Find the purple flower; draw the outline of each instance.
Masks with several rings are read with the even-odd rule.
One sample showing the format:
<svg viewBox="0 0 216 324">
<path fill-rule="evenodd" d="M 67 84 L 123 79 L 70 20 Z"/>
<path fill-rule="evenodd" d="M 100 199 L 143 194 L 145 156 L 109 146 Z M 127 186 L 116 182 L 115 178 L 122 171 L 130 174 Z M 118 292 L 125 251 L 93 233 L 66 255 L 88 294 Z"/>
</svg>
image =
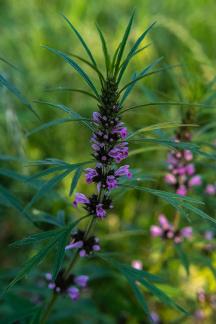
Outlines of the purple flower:
<svg viewBox="0 0 216 324">
<path fill-rule="evenodd" d="M 197 186 L 201 185 L 202 181 L 200 176 L 198 175 L 193 176 L 191 179 L 190 178 L 188 185 L 189 183 L 189 187 L 196 186 Z"/>
<path fill-rule="evenodd" d="M 101 119 L 101 114 L 98 112 L 93 112 L 92 118 L 95 123 L 99 124 Z"/>
<path fill-rule="evenodd" d="M 72 287 L 68 288 L 67 292 L 70 298 L 74 301 L 77 301 L 75 300 L 79 299 L 80 295 L 80 292 L 78 288 L 76 287 Z"/>
<path fill-rule="evenodd" d="M 84 194 L 80 193 L 76 193 L 74 203 L 73 201 L 73 205 L 75 208 L 79 205 L 77 204 L 89 204 L 90 202 L 89 200 Z"/>
<path fill-rule="evenodd" d="M 65 251 L 66 250 L 77 248 L 82 248 L 83 244 L 84 244 L 83 241 L 76 241 L 78 242 L 71 243 L 65 247 Z"/>
<path fill-rule="evenodd" d="M 46 272 L 45 277 L 48 281 L 51 281 L 52 279 L 52 274 L 51 273 L 47 273 Z"/>
<path fill-rule="evenodd" d="M 92 246 L 92 249 L 95 251 L 100 251 L 100 249 L 101 249 L 99 244 L 96 244 Z"/>
<path fill-rule="evenodd" d="M 186 170 L 187 174 L 191 176 L 192 175 L 195 173 L 195 169 L 194 164 L 190 163 L 192 164 L 188 164 L 186 167 Z"/>
<path fill-rule="evenodd" d="M 87 285 L 89 278 L 87 275 L 79 275 L 81 276 L 76 276 L 74 280 L 75 284 L 80 287 L 83 288 L 85 288 Z"/>
<path fill-rule="evenodd" d="M 92 168 L 87 168 L 86 170 L 85 168 L 86 174 L 85 173 L 86 181 L 88 184 L 92 183 L 95 177 L 99 175 L 98 174 L 96 170 Z"/>
<path fill-rule="evenodd" d="M 50 282 L 48 285 L 48 288 L 53 290 L 54 288 L 55 290 L 56 284 L 54 282 Z"/>
<path fill-rule="evenodd" d="M 116 176 L 111 175 L 109 176 L 107 176 L 106 183 L 109 191 L 110 190 L 116 188 L 118 185 L 117 181 L 115 177 Z"/>
<path fill-rule="evenodd" d="M 86 256 L 86 252 L 83 248 L 82 251 L 81 249 L 79 253 L 80 257 L 85 257 Z"/>
<path fill-rule="evenodd" d="M 210 231 L 206 231 L 204 234 L 204 238 L 207 240 L 209 240 L 209 241 L 213 239 L 214 235 L 214 233 L 213 232 L 209 230 Z"/>
<path fill-rule="evenodd" d="M 128 154 L 128 146 L 127 148 L 128 143 L 127 142 L 123 142 L 119 144 L 118 144 L 112 149 L 109 151 L 108 155 L 113 158 L 114 158 L 114 159 L 116 163 L 120 163 L 123 159 L 127 158 Z"/>
<path fill-rule="evenodd" d="M 129 170 L 129 165 L 126 165 L 122 166 L 118 169 L 115 171 L 115 176 L 119 177 L 122 176 L 128 176 L 126 177 L 131 178 L 132 176 L 131 172 Z"/>
<path fill-rule="evenodd" d="M 205 191 L 208 195 L 212 195 L 212 196 L 216 194 L 216 186 L 212 184 L 208 184 L 206 187 Z"/>
<path fill-rule="evenodd" d="M 115 134 L 115 133 L 119 134 L 122 139 L 125 139 L 127 137 L 128 133 L 127 129 L 126 127 L 122 127 L 123 123 L 119 123 L 114 129 L 113 127 L 112 133 Z"/>
<path fill-rule="evenodd" d="M 192 236 L 192 228 L 188 226 L 181 229 L 181 235 L 185 238 L 191 238 Z"/>
<path fill-rule="evenodd" d="M 102 218 L 104 218 L 106 214 L 106 212 L 103 208 L 103 204 L 99 203 L 96 207 L 96 213 L 97 217 Z"/>
</svg>

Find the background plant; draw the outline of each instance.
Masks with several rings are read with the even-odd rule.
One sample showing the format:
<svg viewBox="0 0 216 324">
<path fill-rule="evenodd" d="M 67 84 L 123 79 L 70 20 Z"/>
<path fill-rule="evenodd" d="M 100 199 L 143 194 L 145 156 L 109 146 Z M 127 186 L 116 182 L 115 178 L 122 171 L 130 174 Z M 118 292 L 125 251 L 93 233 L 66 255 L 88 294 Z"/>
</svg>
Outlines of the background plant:
<svg viewBox="0 0 216 324">
<path fill-rule="evenodd" d="M 144 57 L 141 52 L 135 61 L 129 77 L 134 71 L 140 71 L 143 67 L 143 59 L 145 59 L 145 65 L 153 61 L 153 54 L 155 58 L 165 55 L 165 62 L 172 63 L 177 63 L 183 59 L 187 63 L 185 69 L 176 69 L 171 75 L 168 70 L 163 72 L 154 77 L 147 79 L 144 87 L 141 85 L 132 95 L 128 97 L 128 106 L 136 105 L 143 104 L 145 98 L 147 102 L 164 101 L 181 101 L 212 104 L 214 101 L 214 82 L 209 82 L 214 77 L 214 70 L 211 66 L 211 58 L 212 42 L 205 39 L 204 43 L 201 37 L 202 33 L 195 28 L 196 24 L 196 18 L 199 22 L 200 12 L 203 16 L 203 8 L 201 4 L 193 9 L 194 23 L 194 28 L 191 19 L 191 14 L 189 6 L 187 9 L 176 3 L 174 9 L 169 6 L 167 1 L 168 12 L 166 7 L 166 15 L 168 19 L 157 19 L 159 21 L 150 37 L 158 41 L 153 43 L 156 45 L 150 47 L 143 52 L 150 57 Z M 26 160 L 42 160 L 48 157 L 54 157 L 66 161 L 71 161 L 71 152 L 76 152 L 76 157 L 73 157 L 72 162 L 86 161 L 89 159 L 90 147 L 88 153 L 86 145 L 89 135 L 88 131 L 82 128 L 82 135 L 85 139 L 82 143 L 75 141 L 75 135 L 80 128 L 74 123 L 72 128 L 68 122 L 57 127 L 44 130 L 44 133 L 35 133 L 28 137 L 28 142 L 22 133 L 24 129 L 26 134 L 26 132 L 31 132 L 33 128 L 37 127 L 41 125 L 41 121 L 37 121 L 37 119 L 22 106 L 6 92 L 5 88 L 0 88 L 4 93 L 2 115 L 3 125 L 2 129 L 5 135 L 5 111 L 7 111 L 6 117 L 9 134 L 2 144 L 2 149 L 3 153 L 13 156 L 2 157 L 3 161 L 4 170 L 1 170 L 2 178 L 1 184 L 3 187 L 11 190 L 18 201 L 23 202 L 22 206 L 16 203 L 16 209 L 21 212 L 25 204 L 31 200 L 36 188 L 40 188 L 42 183 L 38 181 L 45 180 L 46 183 L 49 178 L 28 178 L 32 181 L 26 181 L 28 176 L 41 170 L 41 164 L 36 166 L 31 165 L 26 168 Z M 102 223 L 99 230 L 105 241 L 104 235 L 106 234 L 107 246 L 104 242 L 103 250 L 121 251 L 121 252 L 130 250 L 130 255 L 137 259 L 148 260 L 148 264 L 145 264 L 144 269 L 148 269 L 151 272 L 163 273 L 158 264 L 158 269 L 154 269 L 154 256 L 151 252 L 151 248 L 148 244 L 149 232 L 150 224 L 155 223 L 158 213 L 162 211 L 171 216 L 174 210 L 165 203 L 150 195 L 136 191 L 130 191 L 125 198 L 128 202 L 126 206 L 123 199 L 118 199 L 115 209 L 109 216 L 105 226 Z M 72 87 L 73 80 L 69 77 L 67 65 L 62 63 L 62 69 L 56 69 L 62 62 L 54 58 L 51 62 L 51 56 L 40 49 L 33 52 L 38 54 L 38 60 L 26 60 L 22 55 L 22 60 L 17 56 L 17 64 L 12 58 L 16 56 L 9 57 L 7 48 L 10 47 L 6 32 L 1 41 L 4 40 L 2 57 L 6 58 L 22 69 L 22 61 L 26 71 L 25 76 L 29 78 L 26 84 L 22 83 L 23 78 L 22 73 L 16 71 L 11 67 L 3 62 L 1 64 L 4 73 L 3 76 L 11 81 L 29 98 L 38 98 L 38 92 L 43 99 L 51 98 L 53 102 L 63 103 L 67 106 L 71 106 L 75 108 L 74 102 L 76 102 L 76 107 L 81 115 L 87 115 L 94 110 L 95 105 L 91 99 L 85 99 L 85 108 L 81 103 L 81 98 L 79 94 L 68 92 L 56 92 L 42 93 L 41 89 L 55 87 L 59 82 L 63 86 Z M 148 188 L 165 189 L 169 189 L 163 185 L 163 179 L 166 168 L 165 164 L 166 154 L 166 146 L 158 146 L 159 137 L 164 130 L 161 125 L 158 130 L 152 130 L 148 135 L 152 141 L 139 142 L 137 148 L 134 147 L 135 143 L 131 144 L 134 149 L 130 153 L 130 164 L 134 164 L 137 169 L 147 170 L 142 175 L 143 179 L 149 181 L 150 177 L 154 177 L 155 181 L 145 184 Z M 51 229 L 56 221 L 61 223 L 62 219 L 62 210 L 64 210 L 68 219 L 71 212 L 71 205 L 69 199 L 65 200 L 66 191 L 70 185 L 70 178 L 66 178 L 58 191 L 62 194 L 61 196 L 51 193 L 52 203 L 50 204 L 51 200 L 40 200 L 40 207 L 33 205 L 33 214 L 39 225 L 47 229 Z M 160 115 L 160 123 L 175 120 L 181 123 L 180 109 L 170 105 L 161 105 L 159 107 L 153 106 L 146 108 L 134 110 L 127 114 L 125 112 L 125 119 L 131 131 L 157 123 Z M 16 228 L 13 226 L 15 218 L 14 209 L 8 209 L 8 205 L 14 205 L 14 200 L 5 199 L 5 191 L 1 190 L 1 197 L 4 204 L 2 211 L 3 216 L 7 213 L 7 219 L 2 217 L 4 228 L 10 228 L 3 233 L 8 233 L 9 237 L 4 240 L 11 242 L 24 236 L 28 233 L 32 233 L 36 230 L 19 217 L 20 222 Z M 124 315 L 124 310 L 128 309 L 128 305 L 124 305 L 125 301 L 123 294 L 116 294 L 117 303 L 112 303 L 119 306 L 115 308 L 113 305 L 104 310 L 104 306 L 99 307 L 100 316 L 102 316 L 100 310 L 103 309 L 103 316 L 108 316 L 108 320 L 112 321 L 112 317 L 116 319 L 116 315 L 120 307 L 122 310 L 122 316 L 126 316 L 130 321 L 130 317 L 138 319 L 144 315 L 136 304 L 127 285 L 119 282 L 119 276 L 117 281 L 112 280 L 114 287 L 118 288 L 120 285 L 125 293 L 130 294 L 132 304 L 128 313 Z M 199 135 L 195 140 L 200 144 L 200 142 L 214 142 L 214 125 L 213 121 L 214 111 L 212 108 L 198 109 L 197 123 L 202 127 L 193 131 Z M 214 180 L 211 174 L 214 170 L 214 159 L 206 160 L 206 157 L 198 155 L 197 162 L 199 166 L 199 173 L 201 172 L 206 184 Z M 47 40 L 35 40 L 35 49 L 38 43 L 48 44 L 54 47 L 53 43 L 55 43 L 55 47 L 65 49 L 65 45 L 63 42 L 64 37 L 62 37 L 62 45 L 59 39 L 52 41 L 49 30 L 53 30 L 54 22 L 49 24 L 47 19 L 41 19 L 46 26 L 49 37 Z M 159 304 L 155 304 L 155 300 L 153 298 L 151 308 L 156 309 L 165 321 L 167 317 L 175 319 L 180 315 L 169 309 L 165 308 Z M 37 106 L 41 120 L 49 122 L 52 118 L 62 118 L 57 111 L 45 109 L 45 106 Z M 175 12 L 178 13 L 178 19 L 180 19 L 179 11 L 182 15 L 187 16 L 187 10 L 190 23 L 187 27 L 182 29 L 188 32 L 183 34 L 181 28 L 177 28 L 176 23 L 174 29 L 172 24 L 175 17 Z M 15 260 L 8 255 L 20 253 L 20 261 L 17 260 L 16 265 L 20 266 L 23 261 L 23 250 L 13 250 L 10 247 L 10 252 L 2 256 L 5 261 L 5 266 L 10 265 L 10 269 Z M 162 269 L 166 269 L 165 274 L 170 273 L 170 278 L 172 278 L 172 269 L 178 269 L 181 274 L 181 267 L 179 262 L 175 258 L 168 262 L 165 260 L 166 267 Z M 92 291 L 97 302 L 96 304 L 100 306 L 100 300 L 103 300 L 107 295 L 106 291 L 97 290 L 97 285 L 98 281 L 95 281 Z M 92 4 L 85 13 L 85 21 L 87 21 L 87 16 L 91 14 L 92 17 L 99 12 L 106 17 L 106 8 L 101 11 L 100 4 L 95 8 Z M 195 267 L 196 276 L 191 275 L 188 280 L 192 278 L 199 277 L 204 278 L 206 275 L 206 269 L 207 261 L 200 267 L 200 262 Z M 3 311 L 7 313 L 14 312 L 14 305 L 16 298 L 12 293 L 7 296 L 8 305 L 12 305 L 12 307 L 3 305 Z M 205 195 L 205 199 L 208 200 L 207 209 L 209 215 L 214 216 L 214 199 Z M 197 218 L 193 217 L 197 231 L 199 226 L 199 236 L 210 226 L 205 223 L 199 223 L 197 226 Z M 106 31 L 106 35 L 109 39 L 109 33 L 107 33 L 107 25 L 111 28 L 109 24 L 102 16 L 98 16 L 98 21 Z M 202 284 L 214 292 L 214 287 L 211 275 L 208 271 L 209 282 Z M 55 23 L 60 25 L 62 33 L 66 33 L 66 27 L 62 22 L 62 20 L 55 17 Z M 94 41 L 96 44 L 96 37 L 92 36 L 96 32 L 91 27 L 91 32 L 87 38 L 90 44 Z M 175 292 L 166 287 L 165 291 L 177 299 L 177 294 L 181 295 L 182 291 Z M 190 31 L 198 41 L 203 45 L 194 46 L 193 38 L 188 38 Z M 13 15 L 13 3 L 3 5 L 5 9 L 10 8 L 7 12 Z M 33 31 L 35 27 L 34 20 L 36 16 L 29 20 L 32 25 L 32 32 L 35 36 L 31 39 L 33 40 L 38 34 Z M 20 160 L 25 159 L 24 163 L 13 162 L 13 158 L 17 153 Z M 17 11 L 14 15 L 18 20 L 19 12 L 25 14 L 21 6 L 20 8 L 15 7 Z M 185 274 L 179 275 L 179 283 L 176 282 L 176 276 L 172 279 L 176 286 L 180 284 L 182 275 L 185 281 Z M 51 163 L 51 167 L 61 167 L 64 171 L 64 165 L 54 165 L 56 162 L 52 160 L 45 163 Z M 83 180 L 79 186 L 79 191 L 87 191 Z M 76 10 L 81 13 L 84 2 L 75 6 Z M 169 131 L 166 135 L 166 140 L 171 137 L 174 132 L 171 127 Z M 185 295 L 185 305 L 187 299 L 192 300 L 196 294 Z M 209 65 L 198 64 L 197 61 L 201 57 Z M 135 35 L 132 32 L 129 42 L 133 45 Z M 20 289 L 22 296 L 24 290 L 23 285 L 17 285 L 16 289 Z M 47 213 L 54 215 L 59 214 L 55 220 L 48 217 Z M 40 12 L 40 6 L 31 4 L 37 12 Z M 213 34 L 213 30 L 208 26 L 208 33 L 209 37 Z M 192 73 L 198 69 L 203 77 L 198 78 L 197 73 Z M 23 183 L 18 185 L 17 178 L 22 176 Z M 25 253 L 31 255 L 33 249 L 25 249 Z M 121 221 L 117 216 L 119 214 L 118 210 L 123 211 Z M 136 31 L 137 36 L 139 33 L 138 28 L 144 25 L 138 23 Z M 16 42 L 16 53 L 19 53 L 19 42 Z M 192 248 L 190 243 L 186 248 L 191 254 Z M 59 318 L 59 321 L 68 316 L 62 313 Z M 101 283 L 105 282 L 104 277 L 99 272 L 98 276 L 101 276 Z M 175 39 L 176 47 L 171 46 L 171 40 Z M 115 45 L 110 36 L 109 44 L 114 47 Z M 78 310 L 77 306 L 70 311 L 75 314 Z M 210 146 L 201 149 L 209 153 Z M 148 21 L 154 22 L 155 18 L 149 16 Z M 96 56 L 102 58 L 100 52 L 96 50 Z M 78 42 L 74 39 L 73 46 L 78 46 Z M 204 188 L 203 191 L 197 192 L 197 197 L 203 194 Z M 47 272 L 47 266 L 44 264 L 42 269 Z M 127 10 L 131 6 L 121 5 Z M 212 167 L 206 170 L 206 163 Z M 49 73 L 44 69 L 45 65 L 49 69 Z M 79 82 L 77 77 L 73 87 Z M 188 45 L 192 51 L 186 51 Z M 207 53 L 205 56 L 200 56 L 200 53 Z M 126 20 L 125 16 L 121 15 L 121 19 Z M 213 19 L 209 18 L 208 23 L 209 25 Z M 59 34 L 52 31 L 52 36 L 54 39 L 54 34 Z M 165 42 L 166 46 L 162 46 L 161 41 Z M 124 9 L 117 6 L 122 13 Z M 164 10 L 160 5 L 160 13 Z M 48 220 L 49 224 L 45 223 L 44 219 Z M 129 263 L 131 259 L 123 260 Z M 49 85 L 49 78 L 53 81 Z M 17 128 L 15 137 L 13 132 Z M 46 134 L 46 141 L 44 141 L 44 134 Z M 192 9 L 193 2 L 189 3 Z M 153 11 L 156 12 L 158 8 L 154 8 Z M 12 24 L 10 28 L 18 25 Z M 45 210 L 46 214 L 39 212 Z M 31 276 L 29 283 L 33 282 Z M 19 140 L 20 146 L 15 141 Z M 47 11 L 43 10 L 43 16 Z M 169 22 L 171 26 L 165 26 Z M 97 49 L 101 45 L 98 42 Z M 61 83 L 57 80 L 65 80 Z M 164 138 L 164 144 L 168 144 Z M 9 277 L 15 277 L 12 273 Z M 152 298 L 148 296 L 148 302 Z M 162 29 L 159 25 L 164 24 Z M 59 305 L 59 312 L 61 309 L 61 305 Z M 40 67 L 40 74 L 37 72 Z M 13 167 L 13 174 L 10 167 Z M 43 38 L 45 34 L 43 28 L 43 36 Z M 195 45 L 200 44 L 195 41 Z M 89 71 L 89 75 L 94 76 Z M 176 84 L 181 85 L 176 88 Z M 54 148 L 53 140 L 56 144 Z M 120 230 L 124 232 L 118 234 Z M 200 236 L 196 240 L 200 241 Z M 35 274 L 37 279 L 39 274 Z M 57 313 L 55 317 L 58 321 Z M 71 51 L 70 45 L 68 51 Z M 58 10 L 62 11 L 63 7 Z M 178 92 L 180 87 L 181 93 Z M 24 10 L 30 10 L 30 6 L 29 8 Z M 204 50 L 201 46 L 205 46 Z M 37 105 L 33 105 L 35 109 Z M 90 305 L 89 308 L 95 306 Z M 78 12 L 77 17 L 80 17 Z M 157 111 L 157 116 L 154 112 Z M 184 285 L 181 289 L 184 290 Z M 79 314 L 74 315 L 79 317 Z M 123 241 L 122 236 L 125 237 Z M 191 42 L 193 46 L 190 46 Z M 39 63 L 41 58 L 41 64 Z"/>
</svg>

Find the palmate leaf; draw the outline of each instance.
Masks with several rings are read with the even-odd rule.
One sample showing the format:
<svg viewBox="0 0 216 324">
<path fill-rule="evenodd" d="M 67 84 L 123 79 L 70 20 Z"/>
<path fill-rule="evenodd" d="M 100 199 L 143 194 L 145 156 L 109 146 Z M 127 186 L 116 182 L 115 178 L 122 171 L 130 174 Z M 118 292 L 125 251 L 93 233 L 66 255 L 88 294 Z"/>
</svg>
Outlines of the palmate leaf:
<svg viewBox="0 0 216 324">
<path fill-rule="evenodd" d="M 76 35 L 80 41 L 87 54 L 92 62 L 94 66 L 97 66 L 96 62 L 91 52 L 91 51 L 81 35 L 78 31 L 70 21 L 65 15 L 62 15 L 62 16 L 68 24 L 69 26 Z"/>
<path fill-rule="evenodd" d="M 92 131 L 94 130 L 93 126 L 91 124 L 87 119 L 82 117 L 81 115 L 76 112 L 75 112 L 70 108 L 62 104 L 57 104 L 45 101 L 38 100 L 34 102 L 36 102 L 40 104 L 45 104 L 51 107 L 53 107 L 65 112 L 65 113 L 69 114 L 72 118 L 72 119 L 76 118 L 75 119 L 79 120 L 82 124 L 86 126 Z"/>
<path fill-rule="evenodd" d="M 66 243 L 65 238 L 68 237 L 72 229 L 81 221 L 90 215 L 86 215 L 65 227 L 59 230 L 49 231 L 44 233 L 40 233 L 34 234 L 28 238 L 25 239 L 19 242 L 21 243 L 15 242 L 16 246 L 21 245 L 31 244 L 31 242 L 35 243 L 45 239 L 52 238 L 46 246 L 42 248 L 39 252 L 32 257 L 25 263 L 23 267 L 17 275 L 7 287 L 3 294 L 4 294 L 26 275 L 35 267 L 40 264 L 48 253 L 53 249 L 56 244 L 58 244 L 58 249 L 57 256 L 55 261 L 53 273 L 56 275 L 58 272 L 62 264 L 65 252 L 65 244 L 63 250 L 63 243 Z"/>
<path fill-rule="evenodd" d="M 49 244 L 44 247 L 35 255 L 27 261 L 21 270 L 18 274 L 11 282 L 7 287 L 4 292 L 5 293 L 11 288 L 27 274 L 35 267 L 40 263 L 41 263 L 47 254 L 51 251 L 58 240 L 60 238 L 61 234 L 59 234 L 53 238 L 49 243 Z"/>
<path fill-rule="evenodd" d="M 188 211 L 192 211 L 195 214 L 201 217 L 204 221 L 209 221 L 215 225 L 216 223 L 216 219 L 215 219 L 211 217 L 199 208 L 193 206 L 192 204 L 199 204 L 203 205 L 204 203 L 202 202 L 189 197 L 183 196 L 176 194 L 163 191 L 149 188 L 132 185 L 128 185 L 125 184 L 120 186 L 128 188 L 139 190 L 145 192 L 150 193 L 164 200 L 170 204 L 180 212 L 183 216 L 187 217 L 188 215 Z"/>
<path fill-rule="evenodd" d="M 119 83 L 120 82 L 123 75 L 132 57 L 133 57 L 137 50 L 140 44 L 141 44 L 145 37 L 152 28 L 154 26 L 155 22 L 154 22 L 147 28 L 137 40 L 131 49 L 126 58 L 121 68 L 118 76 L 117 83 Z"/>
<path fill-rule="evenodd" d="M 122 58 L 127 41 L 130 33 L 135 13 L 133 11 L 133 13 L 130 19 L 124 34 L 121 42 L 119 48 L 117 55 L 115 67 L 114 74 L 115 78 L 116 77 L 119 70 L 119 68 Z"/>
<path fill-rule="evenodd" d="M 15 85 L 10 82 L 1 74 L 0 75 L 0 85 L 4 86 L 5 87 L 23 104 L 32 112 L 33 112 L 35 116 L 39 119 L 40 119 L 39 115 L 36 112 L 32 107 L 32 106 L 27 99 L 16 87 Z"/>
<path fill-rule="evenodd" d="M 47 49 L 51 52 L 57 55 L 62 58 L 74 68 L 84 80 L 93 91 L 97 97 L 99 97 L 98 93 L 93 83 L 90 79 L 85 71 L 71 58 L 64 53 L 58 50 L 47 46 L 42 46 Z"/>
<path fill-rule="evenodd" d="M 163 303 L 187 315 L 187 312 L 173 300 L 160 289 L 151 282 L 160 282 L 162 279 L 145 271 L 135 269 L 128 265 L 123 264 L 104 254 L 100 254 L 100 257 L 109 263 L 113 267 L 115 268 L 126 278 L 134 292 L 135 296 L 142 307 L 144 311 L 150 320 L 150 316 L 147 304 L 143 295 L 143 293 L 137 283 L 138 282 L 146 288 L 150 292 L 155 296 Z"/>
</svg>

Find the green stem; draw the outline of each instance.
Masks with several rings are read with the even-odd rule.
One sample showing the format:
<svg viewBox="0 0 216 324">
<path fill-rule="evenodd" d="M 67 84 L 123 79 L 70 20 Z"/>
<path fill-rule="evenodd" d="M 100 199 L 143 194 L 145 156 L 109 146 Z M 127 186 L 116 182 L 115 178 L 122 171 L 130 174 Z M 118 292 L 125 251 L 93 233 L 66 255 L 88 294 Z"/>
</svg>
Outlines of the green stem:
<svg viewBox="0 0 216 324">
<path fill-rule="evenodd" d="M 46 323 L 46 319 L 47 320 L 49 315 L 56 300 L 58 296 L 56 295 L 58 294 L 53 293 L 52 297 L 51 297 L 50 301 L 45 309 L 44 314 L 43 313 L 42 317 L 40 321 L 40 324 L 42 324 Z"/>
</svg>

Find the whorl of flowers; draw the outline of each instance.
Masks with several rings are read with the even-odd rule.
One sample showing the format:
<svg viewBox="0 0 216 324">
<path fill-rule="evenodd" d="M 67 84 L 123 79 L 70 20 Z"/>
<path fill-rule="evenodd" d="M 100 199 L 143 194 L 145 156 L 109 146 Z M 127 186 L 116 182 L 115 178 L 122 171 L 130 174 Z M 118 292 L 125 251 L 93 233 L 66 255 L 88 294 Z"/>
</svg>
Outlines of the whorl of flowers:
<svg viewBox="0 0 216 324">
<path fill-rule="evenodd" d="M 77 231 L 77 232 L 72 235 L 71 242 L 67 245 L 65 249 L 67 250 L 74 249 L 78 249 L 79 251 L 79 255 L 82 257 L 86 256 L 90 254 L 95 251 L 99 251 L 100 250 L 99 239 L 96 237 L 95 236 L 85 237 L 85 232 L 80 230 Z"/>
<path fill-rule="evenodd" d="M 56 278 L 57 279 L 53 281 L 51 273 L 46 273 L 45 277 L 48 284 L 48 288 L 52 290 L 53 290 L 54 293 L 59 294 L 66 294 L 74 301 L 80 298 L 80 292 L 82 289 L 87 287 L 88 280 L 89 280 L 88 276 L 84 275 L 74 276 L 76 275 L 70 274 L 66 279 L 64 276 L 64 270 L 62 269 L 58 274 Z"/>
<path fill-rule="evenodd" d="M 192 152 L 187 149 L 183 149 L 185 150 L 181 150 L 173 151 L 169 152 L 167 160 L 169 172 L 165 176 L 165 182 L 170 185 L 174 187 L 176 194 L 180 195 L 185 196 L 192 187 L 201 185 L 202 181 L 200 176 L 196 174 L 196 169 L 193 161 L 194 157 Z M 183 141 L 186 142 L 191 142 L 191 136 L 190 132 L 186 129 L 182 128 L 177 134 L 174 141 L 179 142 Z"/>
<path fill-rule="evenodd" d="M 126 141 L 127 133 L 127 129 L 122 121 L 119 112 L 120 107 L 118 103 L 118 94 L 117 85 L 114 79 L 108 79 L 105 83 L 102 92 L 98 112 L 93 112 L 92 119 L 94 126 L 94 131 L 91 138 L 93 152 L 92 154 L 96 162 L 95 168 L 87 168 L 85 171 L 86 182 L 89 184 L 94 183 L 97 185 L 97 193 L 89 197 L 81 193 L 76 193 L 73 205 L 76 208 L 81 203 L 90 215 L 94 215 L 100 218 L 104 218 L 106 215 L 108 210 L 113 207 L 111 198 L 110 197 L 110 191 L 118 187 L 118 182 L 120 177 L 124 176 L 131 178 L 132 174 L 129 170 L 129 165 L 117 166 L 121 161 L 127 158 L 128 154 L 128 144 Z"/>
<path fill-rule="evenodd" d="M 154 237 L 160 237 L 163 239 L 172 240 L 177 244 L 181 243 L 184 239 L 188 239 L 192 237 L 192 228 L 188 226 L 189 227 L 184 227 L 181 229 L 175 229 L 175 227 L 171 224 L 169 222 L 165 215 L 161 214 L 160 216 L 159 214 L 159 226 L 157 225 L 152 225 L 150 229 L 151 236 Z"/>
</svg>

